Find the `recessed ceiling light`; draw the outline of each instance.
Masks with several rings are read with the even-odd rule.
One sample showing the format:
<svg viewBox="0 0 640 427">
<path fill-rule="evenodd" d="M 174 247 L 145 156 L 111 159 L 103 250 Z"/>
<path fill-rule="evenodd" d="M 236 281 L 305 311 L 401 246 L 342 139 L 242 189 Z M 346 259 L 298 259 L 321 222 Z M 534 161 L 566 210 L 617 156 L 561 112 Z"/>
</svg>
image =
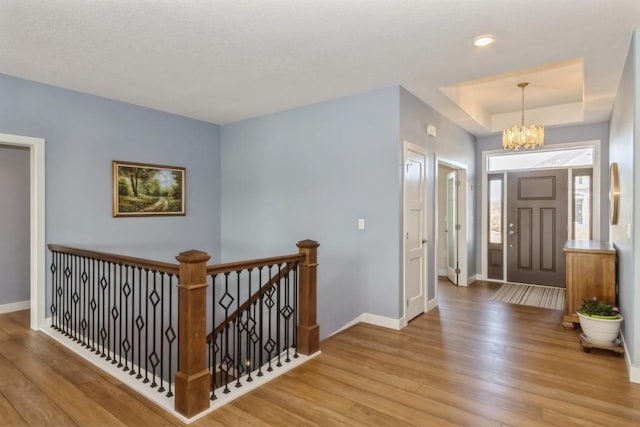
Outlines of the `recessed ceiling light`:
<svg viewBox="0 0 640 427">
<path fill-rule="evenodd" d="M 481 35 L 474 38 L 472 44 L 476 47 L 485 47 L 492 44 L 495 40 L 494 36 L 489 34 L 484 34 L 486 35 Z"/>
</svg>

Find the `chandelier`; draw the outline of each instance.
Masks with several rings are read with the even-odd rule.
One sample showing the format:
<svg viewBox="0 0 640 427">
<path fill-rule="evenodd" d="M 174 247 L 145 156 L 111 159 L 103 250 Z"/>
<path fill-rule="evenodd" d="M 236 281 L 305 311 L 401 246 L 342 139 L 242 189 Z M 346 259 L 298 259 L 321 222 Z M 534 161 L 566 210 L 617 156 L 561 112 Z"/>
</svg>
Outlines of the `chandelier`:
<svg viewBox="0 0 640 427">
<path fill-rule="evenodd" d="M 534 148 L 543 146 L 544 142 L 544 127 L 536 125 L 525 126 L 524 105 L 524 90 L 527 85 L 528 87 L 528 82 L 523 82 L 516 85 L 522 89 L 522 119 L 521 126 L 516 125 L 509 129 L 505 129 L 503 132 L 503 148 L 516 150 Z"/>
</svg>

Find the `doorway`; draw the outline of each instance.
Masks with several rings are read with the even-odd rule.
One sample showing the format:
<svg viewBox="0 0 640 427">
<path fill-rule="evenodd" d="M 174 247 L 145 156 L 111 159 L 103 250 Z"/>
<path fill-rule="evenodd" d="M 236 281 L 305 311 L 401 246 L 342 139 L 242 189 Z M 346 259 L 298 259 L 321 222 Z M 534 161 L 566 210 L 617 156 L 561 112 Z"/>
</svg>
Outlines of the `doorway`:
<svg viewBox="0 0 640 427">
<path fill-rule="evenodd" d="M 7 145 L 25 147 L 29 148 L 30 166 L 30 241 L 29 245 L 30 283 L 30 325 L 32 329 L 37 330 L 45 327 L 45 273 L 46 269 L 45 226 L 45 139 L 7 134 L 0 134 L 0 144 Z"/>
<path fill-rule="evenodd" d="M 467 269 L 467 247 L 466 247 L 468 227 L 467 196 L 467 170 L 465 165 L 456 162 L 438 159 L 437 164 L 437 208 L 436 233 L 438 237 L 436 247 L 437 276 L 445 277 L 452 283 L 459 286 L 467 286 L 468 282 Z"/>
<path fill-rule="evenodd" d="M 569 239 L 599 240 L 604 226 L 600 219 L 600 178 L 601 174 L 600 141 L 587 141 L 578 143 L 556 144 L 542 150 L 511 152 L 500 150 L 482 152 L 481 241 L 481 279 L 519 282 L 564 287 L 565 275 L 563 245 Z"/>
</svg>

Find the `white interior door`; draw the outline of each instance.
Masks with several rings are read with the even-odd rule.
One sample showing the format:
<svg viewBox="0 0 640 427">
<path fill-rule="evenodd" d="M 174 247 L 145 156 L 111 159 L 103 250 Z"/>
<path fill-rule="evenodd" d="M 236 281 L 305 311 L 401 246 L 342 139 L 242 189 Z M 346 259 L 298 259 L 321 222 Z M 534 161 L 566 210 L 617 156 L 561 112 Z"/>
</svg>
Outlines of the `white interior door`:
<svg viewBox="0 0 640 427">
<path fill-rule="evenodd" d="M 446 191 L 446 222 L 445 226 L 446 240 L 446 244 L 447 276 L 451 282 L 457 285 L 458 281 L 459 268 L 458 261 L 458 238 L 460 226 L 458 218 L 458 176 L 457 171 L 453 171 L 447 174 Z"/>
<path fill-rule="evenodd" d="M 403 175 L 404 199 L 404 274 L 405 320 L 408 321 L 426 311 L 427 258 L 426 253 L 426 206 L 427 152 L 418 146 L 405 142 L 404 153 L 404 171 Z"/>
</svg>

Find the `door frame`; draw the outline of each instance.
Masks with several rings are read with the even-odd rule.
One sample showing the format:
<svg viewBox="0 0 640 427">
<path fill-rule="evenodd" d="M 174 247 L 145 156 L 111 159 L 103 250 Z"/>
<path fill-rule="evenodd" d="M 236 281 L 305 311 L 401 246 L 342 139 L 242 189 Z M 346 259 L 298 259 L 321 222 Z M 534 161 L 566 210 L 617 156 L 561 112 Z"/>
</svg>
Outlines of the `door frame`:
<svg viewBox="0 0 640 427">
<path fill-rule="evenodd" d="M 600 240 L 601 234 L 601 189 L 602 185 L 601 180 L 601 169 L 602 165 L 601 140 L 587 140 L 587 141 L 553 144 L 544 147 L 548 150 L 558 150 L 585 147 L 593 147 L 593 240 Z M 480 268 L 479 279 L 489 281 L 506 282 L 506 264 L 502 264 L 505 271 L 503 280 L 487 279 L 487 268 L 488 254 L 487 250 L 488 236 L 488 214 L 487 209 L 488 187 L 487 178 L 488 174 L 487 167 L 488 156 L 494 154 L 505 153 L 504 149 L 491 150 L 483 151 L 481 161 L 481 195 L 480 208 L 481 240 L 480 244 L 481 250 Z M 572 192 L 572 174 L 569 172 L 569 196 Z M 503 215 L 506 215 L 507 205 L 508 201 L 504 199 Z M 503 246 L 503 263 L 506 263 L 506 250 Z M 490 173 L 502 173 L 506 171 L 493 171 Z M 571 197 L 568 197 L 568 204 L 571 205 Z M 507 244 L 506 243 L 506 238 L 503 238 L 503 245 Z M 506 233 L 506 228 L 505 226 L 502 233 Z M 538 151 L 545 151 L 545 149 L 537 150 Z M 570 227 L 571 220 L 567 226 Z"/>
<path fill-rule="evenodd" d="M 425 158 L 425 184 L 424 188 L 425 194 L 423 207 L 424 211 L 423 225 L 425 232 L 424 238 L 428 240 L 424 246 L 425 250 L 424 258 L 425 262 L 423 280 L 421 285 L 424 297 L 423 306 L 423 312 L 427 312 L 429 270 L 428 269 L 430 261 L 429 256 L 429 242 L 430 242 L 428 225 L 430 222 L 430 214 L 428 208 L 428 196 L 429 184 L 428 180 L 429 174 L 429 154 L 425 147 L 403 140 L 401 174 L 402 202 L 401 210 L 402 214 L 402 229 L 400 237 L 402 256 L 402 297 L 401 301 L 402 311 L 401 327 L 407 326 L 409 320 L 406 314 L 407 305 L 406 300 L 406 273 L 405 269 L 406 261 L 405 238 L 407 231 L 405 217 L 406 213 L 405 208 L 404 173 L 404 165 L 406 161 L 406 151 L 409 149 L 423 154 Z"/>
<path fill-rule="evenodd" d="M 447 226 L 445 238 L 445 261 L 446 277 L 456 285 L 459 283 L 459 277 L 461 270 L 459 266 L 459 255 L 460 251 L 458 226 L 461 226 L 458 215 L 459 210 L 458 203 L 459 189 L 460 183 L 458 169 L 453 169 L 446 174 L 445 191 L 445 223 Z M 454 224 L 449 224 L 449 199 L 450 181 L 453 176 L 454 194 Z M 449 256 L 450 250 L 449 243 L 452 232 L 455 237 L 453 246 L 455 246 L 455 266 L 451 267 L 449 263 L 450 259 Z"/>
<path fill-rule="evenodd" d="M 469 225 L 468 192 L 468 166 L 461 162 L 440 157 L 436 157 L 435 177 L 437 190 L 439 179 L 446 179 L 446 176 L 442 177 L 439 176 L 439 166 L 441 165 L 451 169 L 457 170 L 459 183 L 457 198 L 458 218 L 461 228 L 458 232 L 458 267 L 460 270 L 458 277 L 458 286 L 466 287 L 469 283 L 468 274 L 468 259 L 467 246 Z M 437 253 L 440 249 L 441 242 L 438 240 L 440 218 L 437 218 L 434 225 L 435 246 L 433 261 L 437 267 Z M 434 210 L 436 217 L 438 216 L 440 195 L 434 198 Z M 437 304 L 437 288 L 438 272 L 436 266 L 434 280 L 436 284 L 435 292 L 436 306 Z"/>
<path fill-rule="evenodd" d="M 0 145 L 20 146 L 29 148 L 30 154 L 30 277 L 30 329 L 38 330 L 45 328 L 46 309 L 45 304 L 46 258 L 45 235 L 45 139 L 0 133 Z"/>
</svg>

